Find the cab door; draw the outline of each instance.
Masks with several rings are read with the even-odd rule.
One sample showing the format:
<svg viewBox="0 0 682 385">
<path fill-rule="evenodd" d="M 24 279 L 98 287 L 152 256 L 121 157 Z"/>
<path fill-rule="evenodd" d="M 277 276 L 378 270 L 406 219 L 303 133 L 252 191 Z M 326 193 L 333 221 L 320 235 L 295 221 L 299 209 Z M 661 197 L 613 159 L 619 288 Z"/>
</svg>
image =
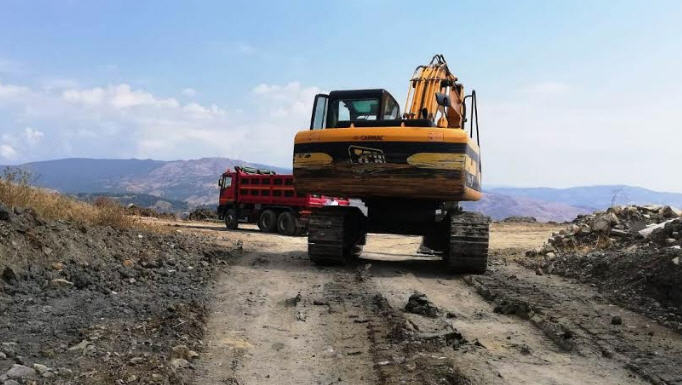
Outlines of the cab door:
<svg viewBox="0 0 682 385">
<path fill-rule="evenodd" d="M 219 205 L 223 205 L 227 204 L 234 203 L 236 199 L 236 183 L 233 182 L 233 174 L 226 174 L 228 175 L 223 175 L 219 181 L 220 192 Z"/>
</svg>

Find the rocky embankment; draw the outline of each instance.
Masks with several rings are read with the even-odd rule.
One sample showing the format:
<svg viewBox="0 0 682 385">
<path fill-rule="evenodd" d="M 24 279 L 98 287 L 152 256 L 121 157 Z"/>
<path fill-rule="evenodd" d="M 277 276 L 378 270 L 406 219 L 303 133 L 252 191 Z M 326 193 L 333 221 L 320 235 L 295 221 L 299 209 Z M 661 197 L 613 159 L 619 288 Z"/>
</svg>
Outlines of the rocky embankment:
<svg viewBox="0 0 682 385">
<path fill-rule="evenodd" d="M 626 206 L 611 208 L 605 211 L 577 217 L 566 229 L 554 234 L 542 248 L 527 253 L 527 259 L 521 262 L 527 266 L 536 269 L 537 274 L 557 274 L 593 284 L 614 301 L 633 310 L 643 313 L 676 330 L 682 331 L 682 220 L 680 211 L 668 206 Z"/>
<path fill-rule="evenodd" d="M 4 385 L 31 384 L 182 384 L 192 377 L 193 360 L 201 353 L 204 322 L 206 311 L 205 290 L 212 277 L 216 265 L 223 263 L 230 255 L 228 251 L 218 249 L 200 237 L 176 232 L 159 233 L 134 229 L 89 226 L 63 221 L 45 221 L 29 209 L 9 209 L 0 205 L 0 382 Z"/>
</svg>

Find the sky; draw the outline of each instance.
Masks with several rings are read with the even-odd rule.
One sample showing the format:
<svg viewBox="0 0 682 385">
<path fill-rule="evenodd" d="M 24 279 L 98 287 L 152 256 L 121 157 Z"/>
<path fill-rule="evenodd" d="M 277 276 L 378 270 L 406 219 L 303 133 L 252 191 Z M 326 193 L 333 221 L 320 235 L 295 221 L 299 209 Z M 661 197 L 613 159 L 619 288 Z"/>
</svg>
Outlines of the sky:
<svg viewBox="0 0 682 385">
<path fill-rule="evenodd" d="M 290 168 L 294 134 L 308 127 L 314 94 L 336 89 L 385 88 L 403 105 L 410 75 L 417 65 L 427 63 L 434 54 L 442 53 L 467 90 L 477 89 L 484 185 L 568 187 L 577 185 L 626 184 L 682 193 L 682 22 L 682 1 L 433 1 L 426 3 L 403 1 L 177 1 L 43 1 L 7 0 L 0 2 L 0 165 L 70 157 L 184 159 L 220 156 Z"/>
</svg>

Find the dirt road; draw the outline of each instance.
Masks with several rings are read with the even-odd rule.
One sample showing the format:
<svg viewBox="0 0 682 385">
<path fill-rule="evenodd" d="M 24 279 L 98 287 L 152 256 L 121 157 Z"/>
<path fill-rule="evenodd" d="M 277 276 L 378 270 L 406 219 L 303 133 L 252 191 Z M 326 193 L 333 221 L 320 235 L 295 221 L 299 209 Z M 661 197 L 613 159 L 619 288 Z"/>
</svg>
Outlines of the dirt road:
<svg viewBox="0 0 682 385">
<path fill-rule="evenodd" d="M 241 231 L 225 231 L 220 224 L 180 222 L 173 224 L 182 231 L 212 234 L 218 243 L 231 248 L 241 244 L 242 252 L 222 274 L 213 287 L 213 303 L 201 360 L 197 372 L 197 384 L 577 384 L 682 384 L 682 337 L 650 320 L 606 302 L 594 288 L 551 276 L 537 274 L 514 263 L 522 250 L 540 245 L 556 227 L 546 225 L 494 224 L 491 242 L 492 254 L 490 272 L 483 276 L 453 276 L 445 272 L 437 261 L 411 258 L 420 238 L 388 235 L 370 235 L 360 266 L 325 268 L 313 266 L 306 257 L 306 238 L 263 234 L 247 226 Z M 415 290 L 425 294 L 440 310 L 434 319 L 402 310 Z M 617 315 L 623 324 L 613 320 Z"/>
</svg>

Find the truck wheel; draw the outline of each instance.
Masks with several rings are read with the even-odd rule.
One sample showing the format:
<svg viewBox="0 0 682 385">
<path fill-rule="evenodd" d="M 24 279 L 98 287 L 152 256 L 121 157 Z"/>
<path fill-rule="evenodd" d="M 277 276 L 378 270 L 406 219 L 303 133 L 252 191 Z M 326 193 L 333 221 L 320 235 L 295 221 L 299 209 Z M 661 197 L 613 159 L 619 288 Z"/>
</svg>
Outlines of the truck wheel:
<svg viewBox="0 0 682 385">
<path fill-rule="evenodd" d="M 230 229 L 237 229 L 238 227 L 238 217 L 237 213 L 235 209 L 229 209 L 225 214 L 225 223 L 227 228 Z"/>
<path fill-rule="evenodd" d="M 277 222 L 277 227 L 278 233 L 283 235 L 292 236 L 296 234 L 297 230 L 297 219 L 294 214 L 289 211 L 284 211 L 280 213 Z"/>
<path fill-rule="evenodd" d="M 261 231 L 270 233 L 275 231 L 277 224 L 277 215 L 273 210 L 267 209 L 262 212 L 259 218 L 258 222 L 258 226 Z"/>
</svg>

